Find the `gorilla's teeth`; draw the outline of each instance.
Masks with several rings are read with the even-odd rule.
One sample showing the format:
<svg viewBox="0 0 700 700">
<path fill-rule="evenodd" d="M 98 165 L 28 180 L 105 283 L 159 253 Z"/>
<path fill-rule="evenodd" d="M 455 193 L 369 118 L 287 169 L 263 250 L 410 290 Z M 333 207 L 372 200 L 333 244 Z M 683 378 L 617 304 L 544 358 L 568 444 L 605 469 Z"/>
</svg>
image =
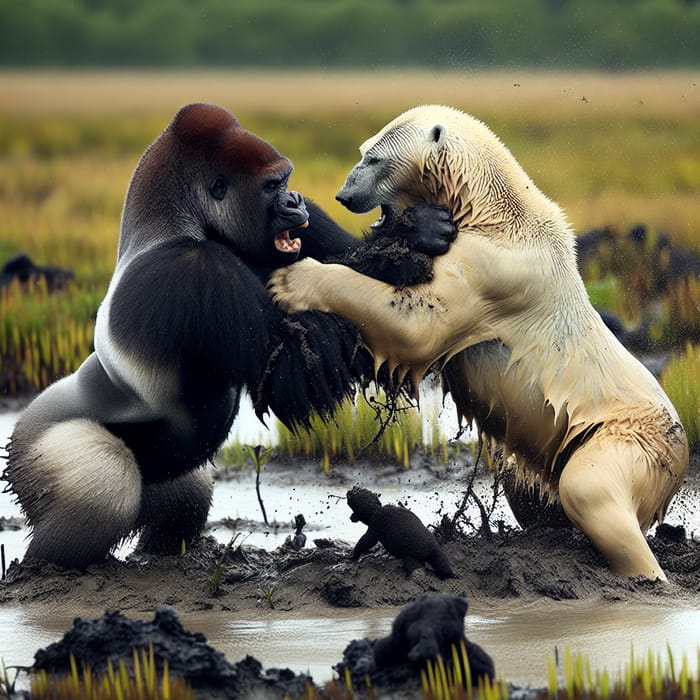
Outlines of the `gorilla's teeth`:
<svg viewBox="0 0 700 700">
<path fill-rule="evenodd" d="M 382 214 L 380 218 L 376 221 L 370 225 L 370 228 L 377 229 L 382 227 L 386 221 L 386 215 Z"/>
<path fill-rule="evenodd" d="M 297 252 L 301 246 L 301 240 L 298 238 L 290 239 L 288 230 L 285 230 L 276 236 L 274 240 L 275 247 L 281 252 L 287 253 L 292 252 Z"/>
</svg>

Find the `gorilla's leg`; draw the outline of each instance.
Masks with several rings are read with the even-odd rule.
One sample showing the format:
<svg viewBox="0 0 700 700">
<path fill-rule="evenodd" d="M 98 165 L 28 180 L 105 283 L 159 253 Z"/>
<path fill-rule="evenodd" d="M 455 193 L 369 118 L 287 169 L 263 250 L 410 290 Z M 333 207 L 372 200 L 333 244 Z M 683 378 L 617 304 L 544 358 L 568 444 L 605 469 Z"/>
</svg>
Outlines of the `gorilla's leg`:
<svg viewBox="0 0 700 700">
<path fill-rule="evenodd" d="M 21 504 L 32 530 L 32 538 L 26 555 L 47 560 L 60 565 L 82 567 L 105 558 L 114 547 L 134 530 L 141 497 L 141 479 L 139 470 L 131 452 L 123 442 L 97 423 L 86 419 L 74 419 L 40 428 L 35 421 L 19 421 L 9 448 L 8 479 Z"/>
<path fill-rule="evenodd" d="M 147 552 L 175 554 L 181 552 L 183 539 L 187 546 L 200 535 L 206 523 L 213 492 L 213 482 L 210 468 L 203 467 L 171 480 L 144 485 L 141 508 L 137 524 L 142 528 L 138 548 Z"/>
<path fill-rule="evenodd" d="M 644 533 L 657 516 L 661 519 L 674 490 L 672 475 L 659 465 L 650 462 L 650 457 L 635 441 L 622 439 L 603 433 L 595 435 L 575 452 L 563 470 L 559 485 L 559 496 L 564 510 L 573 523 L 590 538 L 595 546 L 605 556 L 613 572 L 630 577 L 642 575 L 650 579 L 668 580 L 646 541 Z"/>
</svg>

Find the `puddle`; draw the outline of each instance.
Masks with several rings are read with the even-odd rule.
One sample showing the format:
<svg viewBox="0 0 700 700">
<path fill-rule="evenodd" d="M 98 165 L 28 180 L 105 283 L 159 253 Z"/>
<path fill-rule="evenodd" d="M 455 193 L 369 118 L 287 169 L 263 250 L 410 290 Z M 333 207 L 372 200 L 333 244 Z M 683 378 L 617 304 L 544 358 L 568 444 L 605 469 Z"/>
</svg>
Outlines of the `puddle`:
<svg viewBox="0 0 700 700">
<path fill-rule="evenodd" d="M 670 647 L 677 669 L 684 654 L 688 656 L 689 671 L 696 674 L 700 644 L 700 611 L 677 604 L 670 605 L 579 601 L 567 602 L 542 601 L 524 606 L 509 600 L 497 609 L 472 609 L 466 619 L 467 636 L 488 651 L 494 659 L 498 676 L 519 686 L 544 687 L 548 681 L 547 659 L 555 657 L 556 647 L 562 667 L 566 647 L 588 657 L 592 674 L 605 669 L 615 675 L 628 663 L 632 649 L 636 658 L 646 658 L 649 649 L 666 664 Z M 221 651 L 233 662 L 250 653 L 267 667 L 281 667 L 311 674 L 318 684 L 334 677 L 332 666 L 341 661 L 343 649 L 353 639 L 374 638 L 388 634 L 395 612 L 387 610 L 338 610 L 327 616 L 307 617 L 283 616 L 272 611 L 261 611 L 259 619 L 237 618 L 235 614 L 209 613 L 179 614 L 183 624 L 190 630 L 202 632 L 210 644 Z M 7 666 L 30 664 L 37 649 L 59 639 L 71 626 L 74 616 L 97 617 L 101 612 L 46 608 L 27 609 L 11 606 L 0 608 L 0 629 L 13 632 L 0 640 L 0 657 Z M 143 619 L 153 618 L 150 612 Z"/>
</svg>

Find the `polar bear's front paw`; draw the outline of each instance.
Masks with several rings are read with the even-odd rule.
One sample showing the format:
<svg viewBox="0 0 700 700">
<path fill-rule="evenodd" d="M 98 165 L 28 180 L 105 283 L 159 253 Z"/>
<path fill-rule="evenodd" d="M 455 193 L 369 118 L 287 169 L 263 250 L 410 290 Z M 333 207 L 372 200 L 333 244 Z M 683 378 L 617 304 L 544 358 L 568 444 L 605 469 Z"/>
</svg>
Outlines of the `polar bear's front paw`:
<svg viewBox="0 0 700 700">
<path fill-rule="evenodd" d="M 292 313 L 314 309 L 321 309 L 323 302 L 317 286 L 314 281 L 315 277 L 314 272 L 318 272 L 322 268 L 322 264 L 310 258 L 306 258 L 289 266 L 280 268 L 273 272 L 267 284 L 268 291 L 273 301 L 286 313 Z"/>
</svg>

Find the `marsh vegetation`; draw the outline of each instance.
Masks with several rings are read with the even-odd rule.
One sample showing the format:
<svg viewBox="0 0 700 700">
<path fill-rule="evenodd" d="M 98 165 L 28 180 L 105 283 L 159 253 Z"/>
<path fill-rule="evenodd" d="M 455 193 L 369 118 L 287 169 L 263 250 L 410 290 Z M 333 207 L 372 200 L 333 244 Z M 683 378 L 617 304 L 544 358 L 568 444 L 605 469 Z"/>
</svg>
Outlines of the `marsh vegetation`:
<svg viewBox="0 0 700 700">
<path fill-rule="evenodd" d="M 646 324 L 651 350 L 674 355 L 662 380 L 684 418 L 693 444 L 698 445 L 697 377 L 700 372 L 696 345 L 700 339 L 700 283 L 695 272 L 656 288 L 660 264 L 668 264 L 668 252 L 660 252 L 659 241 L 668 241 L 670 250 L 683 249 L 696 263 L 700 252 L 700 93 L 694 73 L 634 74 L 520 74 L 515 82 L 512 73 L 454 74 L 422 72 L 406 73 L 104 73 L 0 73 L 0 262 L 22 249 L 38 263 L 72 267 L 76 279 L 67 289 L 52 294 L 40 283 L 24 287 L 14 282 L 0 294 L 0 392 L 10 395 L 38 391 L 59 376 L 76 369 L 91 349 L 95 314 L 114 267 L 123 195 L 139 156 L 183 103 L 200 100 L 220 103 L 234 112 L 245 126 L 270 141 L 296 164 L 291 185 L 326 208 L 339 222 L 358 234 L 374 217 L 351 215 L 334 202 L 334 194 L 358 156 L 357 146 L 401 110 L 420 102 L 440 102 L 460 107 L 486 121 L 497 132 L 540 187 L 565 208 L 577 234 L 603 228 L 620 245 L 591 259 L 582 270 L 594 302 L 615 313 L 628 329 Z M 315 439 L 325 460 L 337 452 L 352 457 L 366 439 L 350 444 L 347 427 L 341 420 L 339 433 L 320 425 L 321 438 L 284 439 L 284 449 L 308 454 Z M 385 450 L 402 463 L 413 443 L 415 415 L 407 410 L 400 438 L 387 432 Z M 633 245 L 628 234 L 640 222 L 647 228 L 644 240 Z M 369 420 L 353 411 L 347 420 L 360 430 Z M 431 449 L 442 450 L 439 437 Z"/>
</svg>

